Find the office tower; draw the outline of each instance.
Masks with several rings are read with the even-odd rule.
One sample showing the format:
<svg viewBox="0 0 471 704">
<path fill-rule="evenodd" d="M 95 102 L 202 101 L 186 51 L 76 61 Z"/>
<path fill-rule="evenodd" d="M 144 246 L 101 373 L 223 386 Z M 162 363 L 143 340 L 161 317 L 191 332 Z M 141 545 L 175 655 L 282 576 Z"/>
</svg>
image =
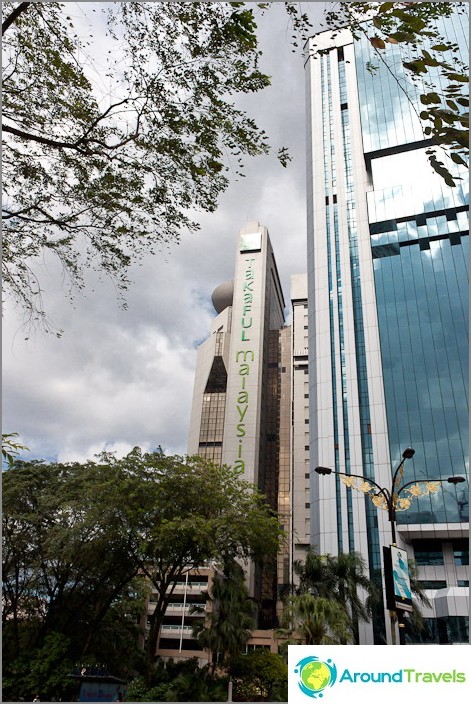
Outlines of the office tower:
<svg viewBox="0 0 471 704">
<path fill-rule="evenodd" d="M 284 311 L 285 305 L 275 261 L 267 229 L 256 223 L 249 223 L 238 235 L 234 280 L 218 286 L 212 298 L 217 314 L 208 339 L 199 347 L 198 352 L 189 440 L 189 454 L 199 454 L 215 462 L 229 465 L 242 471 L 243 478 L 259 487 L 273 508 L 277 510 L 278 492 L 278 472 L 280 445 L 288 439 L 279 435 L 279 416 L 278 399 L 282 373 L 279 367 L 280 346 L 279 335 L 284 323 Z M 265 628 L 273 628 L 276 605 L 276 569 L 270 565 L 263 572 L 252 564 L 247 569 L 248 586 L 259 607 L 259 624 Z"/>
<path fill-rule="evenodd" d="M 420 92 L 402 69 L 400 46 L 388 46 L 386 60 L 395 67 L 391 74 L 377 58 L 367 37 L 354 40 L 349 30 L 343 28 L 334 36 L 328 31 L 310 39 L 306 68 L 308 141 L 307 156 L 309 348 L 310 376 L 311 542 L 320 553 L 360 552 L 366 560 L 371 578 L 382 582 L 382 546 L 391 544 L 391 528 L 387 513 L 376 508 L 368 496 L 345 487 L 340 475 L 319 476 L 311 470 L 320 465 L 335 471 L 364 476 L 389 489 L 393 472 L 407 447 L 416 450 L 413 458 L 405 461 L 401 482 L 468 475 L 468 212 L 469 206 L 467 173 L 449 162 L 451 171 L 463 177 L 455 188 L 448 187 L 428 164 L 425 150 L 429 145 L 420 126 Z M 417 571 L 434 606 L 424 612 L 427 622 L 426 642 L 468 642 L 469 536 L 468 482 L 459 485 L 441 484 L 438 491 L 412 499 L 409 509 L 397 513 L 398 544 L 416 561 Z M 362 626 L 360 637 L 362 643 L 392 642 L 387 612 L 380 608 L 371 624 Z M 446 36 L 466 48 L 468 32 L 465 17 L 456 14 L 444 23 Z M 377 67 L 373 74 L 367 70 L 368 61 Z"/>
<path fill-rule="evenodd" d="M 188 449 L 189 454 L 199 454 L 215 462 L 241 469 L 243 478 L 257 485 L 279 515 L 287 540 L 275 563 L 262 571 L 250 564 L 246 570 L 248 586 L 258 605 L 258 624 L 261 629 L 275 628 L 278 596 L 291 584 L 293 559 L 302 557 L 310 541 L 309 472 L 308 464 L 307 287 L 305 275 L 292 276 L 292 290 L 295 325 L 285 326 L 285 304 L 268 230 L 257 222 L 244 226 L 237 238 L 234 279 L 217 286 L 212 297 L 216 313 L 208 339 L 201 344 L 198 351 Z"/>
</svg>

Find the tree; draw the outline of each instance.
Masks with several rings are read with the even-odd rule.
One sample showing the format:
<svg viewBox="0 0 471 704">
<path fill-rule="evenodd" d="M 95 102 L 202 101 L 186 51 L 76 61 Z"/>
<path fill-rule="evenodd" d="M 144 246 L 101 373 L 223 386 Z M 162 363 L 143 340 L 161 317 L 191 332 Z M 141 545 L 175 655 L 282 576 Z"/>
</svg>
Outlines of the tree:
<svg viewBox="0 0 471 704">
<path fill-rule="evenodd" d="M 277 554 L 281 533 L 277 519 L 256 487 L 240 478 L 240 472 L 226 466 L 219 467 L 198 456 L 190 457 L 166 457 L 161 452 L 143 453 L 137 448 L 121 460 L 106 455 L 102 458 L 112 466 L 119 466 L 129 476 L 128 503 L 121 518 L 133 540 L 135 547 L 134 559 L 141 573 L 147 577 L 156 595 L 155 608 L 149 617 L 150 627 L 146 645 L 146 682 L 151 683 L 160 630 L 165 612 L 178 580 L 191 568 L 212 559 L 223 565 L 238 561 L 271 559 Z"/>
<path fill-rule="evenodd" d="M 261 699 L 268 701 L 287 701 L 287 688 L 288 670 L 286 664 L 281 656 L 266 649 L 253 651 L 247 654 L 240 654 L 230 659 L 228 670 L 235 683 L 237 701 L 257 701 Z"/>
<path fill-rule="evenodd" d="M 128 285 L 127 270 L 130 264 L 180 238 L 181 232 L 199 228 L 190 211 L 215 211 L 218 196 L 229 184 L 229 172 L 243 176 L 243 157 L 269 153 L 270 148 L 265 132 L 231 101 L 236 94 L 258 91 L 269 85 L 271 79 L 260 71 L 254 12 L 265 4 L 225 3 L 112 3 L 100 10 L 106 18 L 108 55 L 90 56 L 89 42 L 82 41 L 67 7 L 57 2 L 5 2 L 2 31 L 4 37 L 3 126 L 4 241 L 3 274 L 5 287 L 33 321 L 47 322 L 41 299 L 41 285 L 35 267 L 38 256 L 53 255 L 60 263 L 72 289 L 84 287 L 84 271 L 88 266 L 113 279 L 122 295 Z M 89 68 L 99 62 L 103 79 Z M 282 148 L 278 157 L 285 166 L 288 156 Z M 96 88 L 99 83 L 106 86 L 101 92 Z"/>
<path fill-rule="evenodd" d="M 366 565 L 362 556 L 358 553 L 341 553 L 337 556 L 316 554 L 313 550 L 309 550 L 304 565 L 298 560 L 294 566 L 295 572 L 300 579 L 299 593 L 312 592 L 323 597 L 334 599 L 344 606 L 351 615 L 353 632 L 355 642 L 359 643 L 358 621 L 370 621 L 372 614 L 372 607 L 380 601 L 380 593 L 375 583 L 365 575 Z M 364 596 L 359 597 L 359 592 Z"/>
<path fill-rule="evenodd" d="M 395 79 L 423 123 L 424 137 L 431 139 L 427 152 L 432 168 L 441 175 L 449 186 L 455 186 L 457 177 L 451 174 L 445 163 L 437 157 L 437 147 L 456 164 L 468 167 L 469 153 L 469 70 L 461 58 L 458 45 L 449 39 L 443 31 L 440 21 L 456 12 L 466 12 L 467 3 L 455 2 L 386 2 L 380 3 L 343 2 L 335 4 L 334 9 L 326 13 L 326 23 L 333 31 L 348 25 L 356 39 L 363 36 L 369 41 L 377 59 Z M 404 71 L 417 86 L 420 104 L 416 107 L 415 99 L 410 97 L 393 63 L 398 54 L 393 52 L 396 45 L 403 45 L 400 59 Z M 377 68 L 370 63 L 368 67 L 373 73 Z"/>
<path fill-rule="evenodd" d="M 69 656 L 72 661 L 93 660 L 106 650 L 110 663 L 133 663 L 132 635 L 137 648 L 136 611 L 144 610 L 143 589 L 157 591 L 157 604 L 151 620 L 145 663 L 147 683 L 151 683 L 160 626 L 178 579 L 191 568 L 214 558 L 222 564 L 238 560 L 269 558 L 277 553 L 280 535 L 278 521 L 254 486 L 242 480 L 239 473 L 227 467 L 217 467 L 199 457 L 165 456 L 161 450 L 145 454 L 137 447 L 122 460 L 109 453 L 100 454 L 97 462 L 73 463 L 16 462 L 4 475 L 3 507 L 4 565 L 3 571 L 4 641 L 9 654 L 8 671 L 12 672 L 22 653 L 42 647 L 48 634 L 59 633 L 70 639 Z M 125 648 L 124 652 L 113 651 L 113 645 Z"/>
<path fill-rule="evenodd" d="M 17 461 L 3 475 L 3 584 L 3 632 L 5 685 L 13 696 L 29 697 L 34 689 L 40 691 L 43 697 L 63 697 L 71 665 L 79 661 L 106 661 L 116 674 L 132 669 L 138 660 L 136 615 L 142 613 L 145 603 L 141 581 L 133 582 L 138 569 L 133 560 L 128 535 L 116 518 L 116 506 L 127 499 L 117 476 L 107 467 L 100 467 L 91 462 L 67 464 Z"/>
<path fill-rule="evenodd" d="M 255 615 L 255 605 L 248 592 L 242 568 L 237 563 L 233 562 L 224 566 L 223 573 L 216 575 L 210 592 L 206 596 L 213 606 L 206 619 L 195 624 L 195 635 L 202 647 L 209 648 L 213 654 L 211 670 L 213 677 L 215 672 L 217 664 L 221 665 L 226 657 L 240 653 L 251 635 L 251 630 L 256 626 Z M 199 611 L 198 607 L 194 607 L 194 612 Z"/>
<path fill-rule="evenodd" d="M 329 644 L 344 644 L 351 640 L 352 626 L 351 618 L 345 606 L 335 599 L 319 596 L 310 593 L 288 596 L 281 618 L 281 627 L 276 634 L 281 638 L 287 639 L 288 643 L 312 645 Z"/>
<path fill-rule="evenodd" d="M 138 567 L 132 560 L 130 537 L 116 519 L 116 506 L 126 498 L 119 486 L 118 477 L 107 467 L 100 467 L 91 462 L 84 464 L 48 464 L 36 461 L 26 463 L 18 461 L 3 476 L 3 613 L 4 635 L 8 640 L 9 655 L 13 660 L 26 648 L 39 647 L 49 633 L 61 633 L 71 637 L 71 655 L 78 658 L 90 655 L 95 637 L 105 618 L 137 573 Z"/>
</svg>

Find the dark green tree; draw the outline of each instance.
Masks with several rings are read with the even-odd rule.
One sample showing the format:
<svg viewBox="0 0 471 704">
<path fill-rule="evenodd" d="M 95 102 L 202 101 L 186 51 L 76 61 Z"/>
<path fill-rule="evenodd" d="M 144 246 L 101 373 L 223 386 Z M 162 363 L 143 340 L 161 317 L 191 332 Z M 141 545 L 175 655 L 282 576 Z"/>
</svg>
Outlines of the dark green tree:
<svg viewBox="0 0 471 704">
<path fill-rule="evenodd" d="M 335 599 L 306 592 L 296 595 L 290 595 L 286 601 L 281 618 L 281 627 L 277 632 L 277 636 L 288 644 L 305 644 L 309 645 L 332 644 L 345 644 L 352 639 L 353 623 L 348 611 L 343 604 Z"/>
<path fill-rule="evenodd" d="M 256 488 L 240 478 L 240 473 L 226 466 L 219 467 L 198 456 L 190 457 L 166 457 L 161 452 L 143 453 L 137 448 L 122 460 L 103 455 L 104 460 L 112 466 L 120 467 L 129 476 L 128 503 L 121 517 L 135 545 L 134 559 L 141 573 L 147 577 L 156 595 L 155 607 L 149 622 L 149 631 L 146 644 L 146 682 L 151 683 L 159 634 L 165 612 L 178 580 L 191 568 L 210 560 L 223 564 L 229 564 L 235 561 L 272 559 L 277 553 L 281 534 L 277 518 Z"/>
<path fill-rule="evenodd" d="M 288 671 L 286 663 L 281 656 L 268 650 L 256 650 L 246 654 L 242 654 L 232 657 L 229 662 L 228 670 L 235 684 L 235 695 L 237 701 L 287 701 L 287 685 Z"/>
<path fill-rule="evenodd" d="M 40 644 L 46 635 L 53 632 L 74 634 L 75 657 L 88 655 L 94 637 L 109 609 L 139 570 L 133 562 L 129 535 L 115 519 L 116 505 L 125 500 L 124 494 L 119 492 L 119 479 L 109 468 L 92 463 L 50 464 L 34 461 L 29 463 L 18 462 L 3 476 L 3 621 L 10 635 L 9 651 L 14 658 L 25 647 L 20 638 L 19 625 L 27 618 L 31 647 Z"/>
<path fill-rule="evenodd" d="M 217 574 L 210 591 L 206 596 L 211 608 L 206 618 L 195 625 L 194 633 L 201 646 L 210 649 L 213 655 L 211 670 L 213 677 L 217 665 L 223 665 L 226 658 L 237 654 L 241 652 L 251 635 L 251 630 L 256 626 L 254 601 L 250 597 L 245 582 L 244 572 L 238 563 L 233 562 L 225 565 L 222 574 Z M 197 606 L 194 611 L 199 611 Z"/>
<path fill-rule="evenodd" d="M 323 597 L 334 599 L 343 605 L 351 615 L 354 641 L 359 643 L 358 626 L 359 621 L 370 621 L 372 614 L 372 608 L 374 604 L 379 603 L 381 597 L 377 586 L 366 574 L 366 564 L 362 556 L 358 553 L 341 553 L 337 556 L 316 554 L 313 550 L 309 550 L 304 564 L 298 561 L 294 567 L 299 579 L 299 593 L 310 592 Z"/>
<path fill-rule="evenodd" d="M 276 554 L 280 536 L 278 521 L 256 489 L 228 467 L 217 467 L 199 457 L 167 457 L 160 451 L 145 453 L 136 448 L 121 460 L 106 452 L 94 462 L 68 464 L 18 461 L 3 475 L 3 563 L 4 643 L 8 654 L 7 673 L 12 673 L 21 654 L 42 647 L 48 634 L 59 633 L 70 639 L 68 655 L 72 661 L 104 659 L 132 669 L 137 660 L 131 644 L 137 645 L 136 614 L 144 609 L 143 589 L 152 589 L 158 594 L 146 646 L 145 665 L 147 683 L 151 683 L 160 626 L 177 580 L 191 568 L 212 559 L 224 564 L 236 560 L 262 559 Z"/>
</svg>

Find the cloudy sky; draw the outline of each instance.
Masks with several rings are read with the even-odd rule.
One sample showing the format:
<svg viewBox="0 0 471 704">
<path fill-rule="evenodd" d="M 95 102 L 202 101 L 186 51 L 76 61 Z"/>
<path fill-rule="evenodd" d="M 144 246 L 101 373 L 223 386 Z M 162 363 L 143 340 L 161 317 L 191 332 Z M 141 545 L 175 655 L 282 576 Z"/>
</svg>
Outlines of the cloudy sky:
<svg viewBox="0 0 471 704">
<path fill-rule="evenodd" d="M 249 221 L 257 220 L 269 229 L 287 302 L 291 274 L 306 271 L 305 152 L 304 73 L 301 52 L 293 53 L 290 43 L 291 31 L 281 2 L 260 22 L 259 37 L 264 56 L 261 68 L 273 77 L 270 89 L 244 99 L 242 105 L 269 134 L 273 147 L 288 146 L 293 159 L 286 170 L 272 157 L 257 157 L 247 163 L 245 179 L 231 183 L 215 213 L 200 215 L 201 232 L 183 237 L 180 243 L 131 270 L 132 285 L 127 296 L 128 310 L 121 310 L 112 283 L 96 281 L 89 272 L 86 295 L 78 294 L 73 304 L 68 301 L 59 271 L 49 262 L 40 262 L 45 306 L 56 327 L 64 331 L 61 338 L 25 329 L 21 315 L 5 300 L 3 327 L 3 432 L 18 432 L 22 443 L 31 449 L 24 457 L 64 461 L 87 460 L 104 449 L 123 454 L 137 445 L 148 451 L 160 445 L 169 453 L 186 454 L 197 345 L 208 335 L 213 311 L 210 293 L 220 283 L 233 277 L 237 231 Z M 327 2 L 304 3 L 318 32 Z M 68 3 L 68 13 L 84 22 L 84 3 Z"/>
</svg>

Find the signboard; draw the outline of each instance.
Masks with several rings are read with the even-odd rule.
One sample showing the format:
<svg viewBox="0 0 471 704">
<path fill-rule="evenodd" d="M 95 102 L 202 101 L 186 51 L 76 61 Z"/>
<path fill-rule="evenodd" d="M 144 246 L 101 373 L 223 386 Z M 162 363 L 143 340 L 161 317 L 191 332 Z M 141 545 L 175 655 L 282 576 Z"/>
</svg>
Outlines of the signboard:
<svg viewBox="0 0 471 704">
<path fill-rule="evenodd" d="M 383 546 L 385 574 L 386 602 L 388 609 L 393 611 L 400 610 L 412 612 L 412 596 L 409 576 L 407 551 L 393 545 L 388 548 Z"/>
</svg>

